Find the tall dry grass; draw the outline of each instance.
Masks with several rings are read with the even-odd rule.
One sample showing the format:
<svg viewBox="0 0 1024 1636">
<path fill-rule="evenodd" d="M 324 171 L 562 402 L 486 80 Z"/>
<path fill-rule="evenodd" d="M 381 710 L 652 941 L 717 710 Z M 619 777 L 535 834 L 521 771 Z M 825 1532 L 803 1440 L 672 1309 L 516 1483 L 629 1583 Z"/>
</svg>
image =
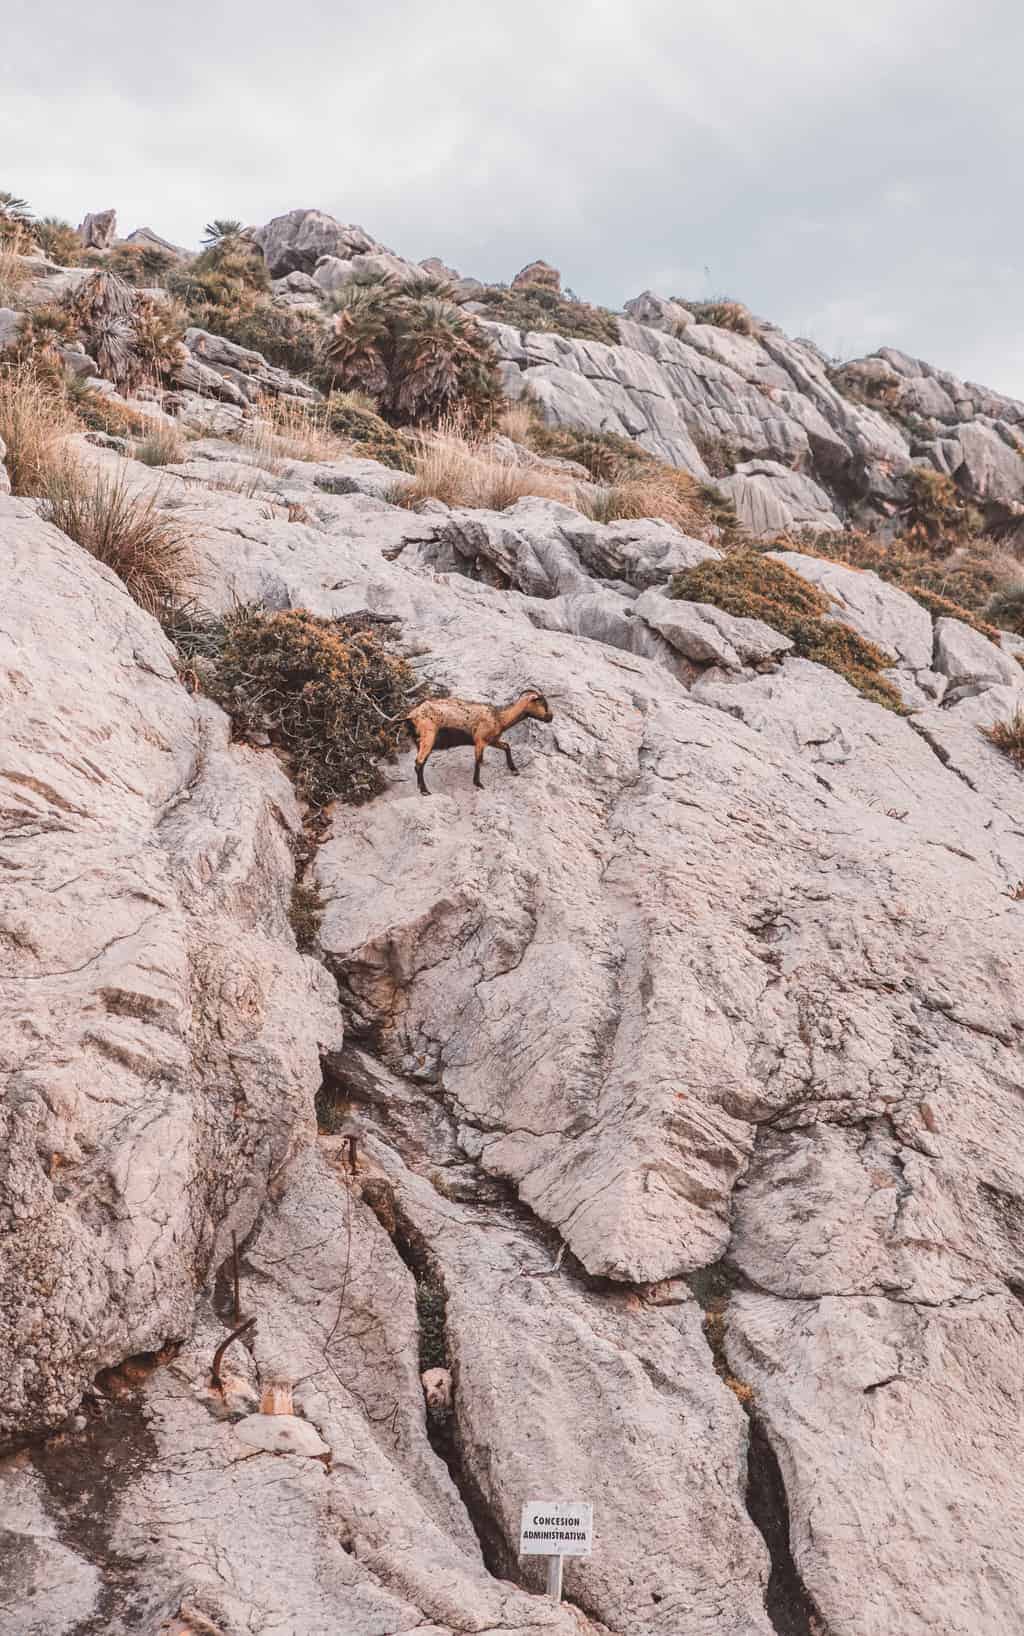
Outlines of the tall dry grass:
<svg viewBox="0 0 1024 1636">
<path fill-rule="evenodd" d="M 0 249 L 0 306 L 11 307 L 16 306 L 21 290 L 30 277 L 30 271 L 19 256 L 9 251 Z"/>
<path fill-rule="evenodd" d="M 182 463 L 187 457 L 187 444 L 178 425 L 154 418 L 151 431 L 133 447 L 134 457 L 148 466 L 159 467 Z"/>
<path fill-rule="evenodd" d="M 281 475 L 284 461 L 293 460 L 317 462 L 339 460 L 352 453 L 351 445 L 331 431 L 325 406 L 308 405 L 294 399 L 269 398 L 260 401 L 257 417 L 245 423 L 240 440 L 251 462 L 276 475 Z"/>
<path fill-rule="evenodd" d="M 37 497 L 45 492 L 48 477 L 60 462 L 62 443 L 77 426 L 60 386 L 50 376 L 24 362 L 0 368 L 0 436 L 6 446 L 6 464 L 13 494 Z"/>
<path fill-rule="evenodd" d="M 457 424 L 449 423 L 436 433 L 424 436 L 417 452 L 411 481 L 400 486 L 396 502 L 408 508 L 430 497 L 454 507 L 502 510 L 522 497 L 533 496 L 556 500 L 571 506 L 577 505 L 576 486 L 571 478 L 541 466 L 520 466 L 499 461 L 485 443 L 466 436 Z"/>
<path fill-rule="evenodd" d="M 124 470 L 118 475 L 88 468 L 68 454 L 46 477 L 44 515 L 59 529 L 118 575 L 136 602 L 151 613 L 159 613 L 185 599 L 194 586 L 196 567 L 191 542 L 180 527 L 157 508 L 158 495 L 143 497 L 131 493 Z"/>
</svg>

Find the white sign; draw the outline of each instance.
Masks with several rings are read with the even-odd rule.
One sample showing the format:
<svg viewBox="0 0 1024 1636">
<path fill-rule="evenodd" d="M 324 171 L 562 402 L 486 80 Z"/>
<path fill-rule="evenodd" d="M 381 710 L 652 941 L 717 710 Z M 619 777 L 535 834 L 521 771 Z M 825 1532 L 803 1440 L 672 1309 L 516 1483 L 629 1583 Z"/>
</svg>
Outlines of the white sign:
<svg viewBox="0 0 1024 1636">
<path fill-rule="evenodd" d="M 522 1505 L 520 1555 L 590 1556 L 593 1537 L 593 1508 L 591 1503 L 564 1502 L 539 1500 Z"/>
</svg>

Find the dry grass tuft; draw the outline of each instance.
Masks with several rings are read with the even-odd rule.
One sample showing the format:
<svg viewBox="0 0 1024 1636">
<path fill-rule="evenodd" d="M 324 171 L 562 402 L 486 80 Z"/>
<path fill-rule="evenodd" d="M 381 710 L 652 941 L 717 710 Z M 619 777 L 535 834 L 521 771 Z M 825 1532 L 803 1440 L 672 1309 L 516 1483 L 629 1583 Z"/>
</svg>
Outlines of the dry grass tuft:
<svg viewBox="0 0 1024 1636">
<path fill-rule="evenodd" d="M 182 530 L 157 508 L 157 496 L 141 499 L 129 490 L 126 473 L 114 475 L 88 469 L 70 456 L 47 473 L 45 514 L 58 528 L 118 575 L 136 602 L 151 613 L 158 613 L 185 598 L 195 578 L 195 562 L 190 542 Z"/>
<path fill-rule="evenodd" d="M 402 486 L 396 502 L 408 508 L 425 499 L 435 498 L 450 506 L 502 510 L 522 497 L 533 496 L 556 500 L 568 505 L 578 506 L 577 487 L 571 477 L 536 466 L 519 466 L 501 462 L 488 452 L 487 444 L 464 436 L 457 423 L 449 422 L 438 433 L 424 437 L 414 459 L 413 482 Z"/>
<path fill-rule="evenodd" d="M 153 429 L 134 448 L 134 457 L 141 462 L 152 467 L 159 467 L 182 463 L 187 457 L 186 442 L 178 426 L 154 418 Z"/>
<path fill-rule="evenodd" d="M 0 248 L 0 306 L 16 307 L 20 293 L 30 276 L 29 270 L 23 260 L 15 253 Z"/>
<path fill-rule="evenodd" d="M 343 458 L 351 452 L 347 444 L 332 432 L 326 406 L 308 405 L 294 399 L 273 398 L 262 400 L 258 407 L 258 416 L 244 425 L 241 441 L 252 462 L 278 476 L 282 470 L 282 462 L 289 460 L 312 461 L 331 461 Z"/>
<path fill-rule="evenodd" d="M 700 534 L 707 525 L 707 511 L 701 486 L 691 475 L 670 467 L 653 466 L 648 474 L 625 478 L 605 488 L 580 490 L 580 509 L 593 520 L 604 523 L 647 518 L 663 519 L 683 533 L 692 536 Z"/>
<path fill-rule="evenodd" d="M 0 369 L 0 436 L 6 446 L 6 464 L 13 494 L 25 496 L 39 496 L 44 493 L 49 474 L 60 463 L 62 442 L 76 427 L 64 396 L 49 374 L 35 370 L 27 361 Z"/>
<path fill-rule="evenodd" d="M 1012 761 L 1020 770 L 1024 771 L 1024 709 L 1019 707 L 1012 716 L 989 726 L 981 728 L 982 733 L 992 744 Z"/>
</svg>

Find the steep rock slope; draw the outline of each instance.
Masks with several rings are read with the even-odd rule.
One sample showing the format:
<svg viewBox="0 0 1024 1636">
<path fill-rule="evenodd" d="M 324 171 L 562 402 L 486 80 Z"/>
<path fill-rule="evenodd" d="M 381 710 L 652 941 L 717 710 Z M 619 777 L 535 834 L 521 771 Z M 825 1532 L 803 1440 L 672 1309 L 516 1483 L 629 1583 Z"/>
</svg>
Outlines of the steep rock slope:
<svg viewBox="0 0 1024 1636">
<path fill-rule="evenodd" d="M 1017 1553 L 1024 1157 L 1019 1121 L 1024 830 L 1018 777 L 977 731 L 1015 706 L 1021 688 L 991 674 L 948 709 L 927 700 L 899 719 L 778 644 L 766 670 L 747 621 L 734 621 L 734 660 L 643 652 L 540 625 L 540 615 L 577 595 L 602 596 L 647 630 L 633 588 L 560 591 L 560 576 L 626 559 L 637 583 L 654 583 L 648 552 L 688 551 L 684 539 L 589 526 L 569 539 L 559 508 L 527 503 L 515 526 L 551 577 L 541 598 L 453 573 L 452 519 L 337 490 L 345 470 L 249 468 L 251 498 L 223 491 L 224 449 L 197 444 L 181 472 L 122 466 L 140 492 L 154 488 L 198 542 L 207 607 L 253 597 L 330 614 L 366 607 L 400 614 L 429 674 L 471 696 L 502 697 L 529 679 L 551 694 L 556 721 L 519 730 L 519 780 L 496 757 L 475 793 L 465 751 L 433 759 L 423 801 L 403 761 L 370 806 L 338 810 L 317 859 L 323 965 L 296 955 L 286 923 L 295 805 L 273 755 L 229 743 L 225 718 L 179 685 L 165 641 L 109 575 L 16 500 L 4 512 L 6 681 L 5 1109 L 9 1122 L 5 1296 L 16 1298 L 9 1439 L 61 1421 L 99 1370 L 101 1391 L 57 1435 L 2 1465 L 9 1605 L 25 1631 L 149 1631 L 569 1631 L 586 1618 L 628 1635 L 1004 1633 L 1024 1609 Z M 599 1549 L 567 1570 L 568 1608 L 556 1611 L 515 1553 L 518 1506 L 528 1493 L 569 1489 L 596 1501 Z M 210 1357 L 231 1327 L 230 1232 L 242 1241 L 242 1307 L 258 1328 L 228 1353 L 224 1396 L 209 1388 Z M 428 1425 L 417 1371 L 443 1361 L 454 1370 L 451 1418 Z M 836 590 L 836 612 L 893 641 L 894 604 Z M 318 1063 L 357 1143 L 311 1135 Z M 901 637 L 907 671 L 953 663 L 924 629 Z M 257 1412 L 279 1384 L 291 1390 L 294 1417 Z M 753 1395 L 754 1436 L 723 1375 Z"/>
</svg>

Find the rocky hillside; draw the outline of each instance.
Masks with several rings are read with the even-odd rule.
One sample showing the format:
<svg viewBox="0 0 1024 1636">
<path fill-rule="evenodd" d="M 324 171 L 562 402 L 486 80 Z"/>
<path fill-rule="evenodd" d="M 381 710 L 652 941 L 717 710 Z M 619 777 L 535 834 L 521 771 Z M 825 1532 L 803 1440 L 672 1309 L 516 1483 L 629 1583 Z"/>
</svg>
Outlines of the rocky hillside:
<svg viewBox="0 0 1024 1636">
<path fill-rule="evenodd" d="M 1006 1636 L 1024 1620 L 1019 1469 L 1024 1452 L 1024 1153 L 1021 970 L 1024 948 L 1023 639 L 888 572 L 889 561 L 996 562 L 1012 589 L 1024 408 L 892 352 L 842 368 L 733 306 L 707 314 L 647 294 L 612 316 L 562 295 L 546 269 L 497 294 L 438 265 L 412 269 L 361 231 L 302 210 L 255 231 L 274 309 L 325 324 L 323 296 L 363 273 L 448 280 L 449 300 L 493 337 L 503 389 L 552 433 L 630 441 L 678 473 L 691 517 L 613 516 L 617 483 L 503 432 L 485 458 L 537 481 L 500 510 L 424 494 L 425 431 L 382 465 L 360 437 L 295 446 L 281 430 L 280 403 L 337 404 L 329 385 L 192 325 L 156 380 L 112 383 L 77 330 L 52 343 L 107 420 L 61 419 L 52 436 L 83 488 L 173 529 L 191 553 L 187 604 L 147 613 L 47 468 L 29 466 L 25 414 L 5 416 L 13 494 L 0 495 L 0 1065 L 0 1354 L 10 1386 L 0 1412 L 0 1628 L 22 1636 L 463 1636 L 582 1636 Z M 438 691 L 501 702 L 538 686 L 555 716 L 510 730 L 521 777 L 491 750 L 477 791 L 468 748 L 431 758 L 423 800 L 404 750 L 367 801 L 310 802 L 280 732 L 224 713 L 183 630 L 215 633 L 238 607 L 389 619 L 411 673 Z M 564 1604 L 546 1600 L 538 1564 L 517 1556 L 520 1505 L 539 1495 L 594 1502 L 595 1552 L 566 1564 Z M 32 317 L 96 274 L 21 247 L 0 329 L 17 364 L 0 373 L 0 413 L 23 390 Z M 934 543 L 916 484 L 933 473 L 957 539 Z M 531 311 L 578 330 L 617 324 L 616 342 L 504 321 Z M 886 575 L 851 564 L 867 536 Z"/>
</svg>

